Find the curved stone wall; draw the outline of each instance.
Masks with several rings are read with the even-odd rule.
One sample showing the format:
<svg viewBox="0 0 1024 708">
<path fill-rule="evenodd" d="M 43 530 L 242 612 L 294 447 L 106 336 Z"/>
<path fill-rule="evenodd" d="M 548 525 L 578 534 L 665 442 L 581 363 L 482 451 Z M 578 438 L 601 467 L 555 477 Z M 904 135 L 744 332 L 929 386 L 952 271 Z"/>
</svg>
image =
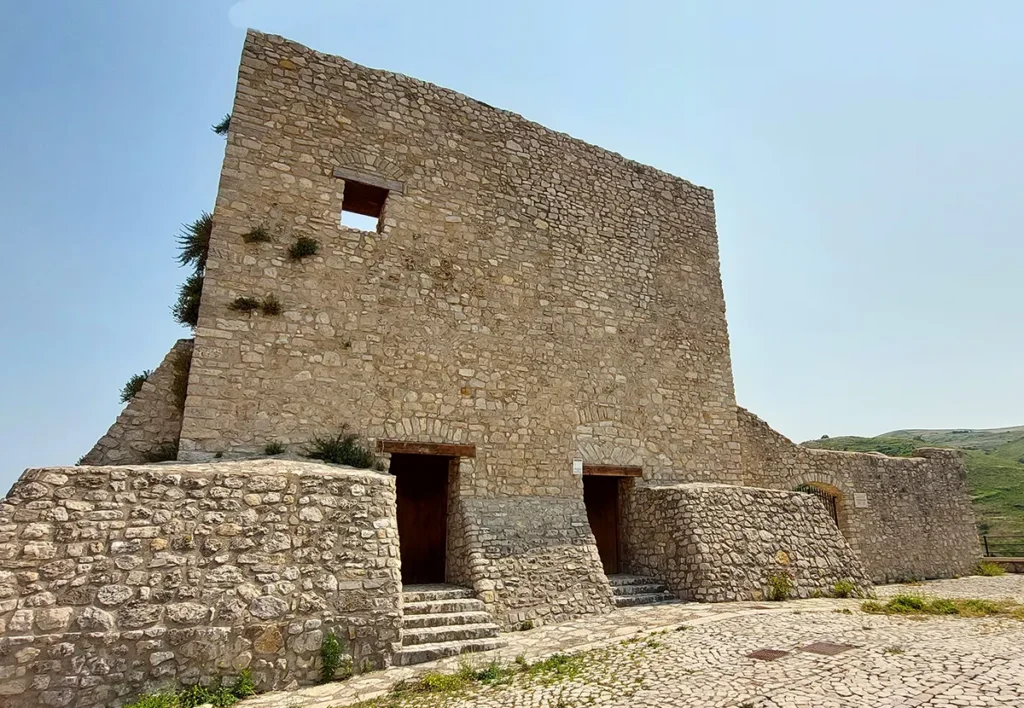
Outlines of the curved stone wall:
<svg viewBox="0 0 1024 708">
<path fill-rule="evenodd" d="M 911 458 L 899 458 L 871 453 L 856 453 L 805 448 L 792 442 L 749 411 L 737 409 L 745 485 L 791 490 L 801 484 L 817 484 L 838 491 L 840 528 L 875 582 L 897 582 L 911 579 L 949 577 L 971 573 L 981 554 L 961 453 L 955 450 L 922 448 Z"/>
<path fill-rule="evenodd" d="M 631 572 L 659 579 L 683 599 L 711 602 L 765 599 L 770 576 L 781 573 L 792 574 L 795 598 L 830 593 L 836 581 L 847 580 L 864 591 L 871 584 L 860 562 L 818 500 L 804 493 L 723 485 L 689 484 L 660 487 L 636 487 L 624 504 L 626 553 Z"/>
<path fill-rule="evenodd" d="M 119 704 L 142 692 L 251 669 L 261 689 L 316 680 L 322 632 L 329 629 L 348 641 L 355 669 L 386 666 L 400 637 L 400 567 L 393 477 L 376 473 L 288 460 L 260 460 L 211 464 L 28 469 L 0 505 L 0 703 L 6 708 L 45 706 L 85 707 Z"/>
</svg>

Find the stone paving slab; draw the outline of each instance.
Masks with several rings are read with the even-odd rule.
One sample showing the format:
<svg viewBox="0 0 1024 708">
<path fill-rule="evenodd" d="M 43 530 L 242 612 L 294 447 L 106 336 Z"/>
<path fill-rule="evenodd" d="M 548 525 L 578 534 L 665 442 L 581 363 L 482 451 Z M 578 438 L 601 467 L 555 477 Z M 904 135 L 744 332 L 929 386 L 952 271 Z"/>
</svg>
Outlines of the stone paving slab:
<svg viewBox="0 0 1024 708">
<path fill-rule="evenodd" d="M 759 708 L 903 706 L 1024 706 L 1024 622 L 1001 618 L 969 619 L 930 617 L 924 620 L 861 614 L 856 600 L 815 599 L 780 603 L 685 603 L 624 609 L 608 614 L 506 635 L 510 646 L 500 650 L 359 676 L 345 682 L 266 694 L 240 703 L 241 708 L 337 708 L 384 694 L 400 681 L 432 671 L 452 671 L 468 660 L 474 667 L 496 660 L 507 663 L 520 654 L 532 661 L 559 652 L 606 651 L 576 678 L 549 686 L 517 685 L 484 689 L 466 697 L 448 697 L 445 706 L 694 706 L 755 706 Z M 954 597 L 1006 598 L 1024 602 L 1024 575 L 990 578 L 975 577 L 877 588 L 880 599 L 904 592 Z M 830 657 L 799 650 L 815 642 L 851 644 L 854 648 Z M 768 663 L 744 656 L 759 649 L 780 649 L 791 653 Z"/>
</svg>

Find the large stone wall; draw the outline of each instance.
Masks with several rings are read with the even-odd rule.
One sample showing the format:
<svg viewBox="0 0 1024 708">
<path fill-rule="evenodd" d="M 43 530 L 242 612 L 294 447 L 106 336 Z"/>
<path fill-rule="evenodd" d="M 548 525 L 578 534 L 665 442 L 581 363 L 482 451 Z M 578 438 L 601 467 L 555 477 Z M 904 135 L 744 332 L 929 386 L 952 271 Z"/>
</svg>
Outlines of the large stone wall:
<svg viewBox="0 0 1024 708">
<path fill-rule="evenodd" d="M 214 217 L 179 459 L 208 459 L 214 452 L 259 449 L 270 439 L 293 445 L 348 424 L 368 438 L 472 443 L 477 446 L 476 475 L 462 487 L 473 496 L 582 496 L 569 461 L 642 464 L 649 481 L 741 481 L 733 387 L 711 191 L 437 86 L 318 53 L 283 38 L 251 32 L 246 37 Z M 339 226 L 346 181 L 333 176 L 337 167 L 361 172 L 392 185 L 378 234 Z M 228 307 L 239 296 L 262 298 L 273 293 L 282 303 L 283 315 L 241 314 Z M 300 235 L 319 241 L 319 254 L 294 262 L 286 253 Z M 246 244 L 242 235 L 265 223 L 273 242 Z"/>
<path fill-rule="evenodd" d="M 527 620 L 536 625 L 556 623 L 584 615 L 606 613 L 612 610 L 612 596 L 589 526 L 582 500 L 547 497 L 507 497 L 495 499 L 464 497 L 459 505 L 455 553 L 466 557 L 465 567 L 455 579 L 472 586 L 497 622 L 506 629 L 516 628 Z"/>
<path fill-rule="evenodd" d="M 143 384 L 141 390 L 131 399 L 108 431 L 79 462 L 84 465 L 129 465 L 176 458 L 193 346 L 192 340 L 184 339 L 177 342 Z"/>
<path fill-rule="evenodd" d="M 840 528 L 876 583 L 895 582 L 918 578 L 950 577 L 970 573 L 981 554 L 970 498 L 965 483 L 966 474 L 961 453 L 954 450 L 919 448 L 911 458 L 895 458 L 878 454 L 842 452 L 807 448 L 793 443 L 742 407 L 738 415 L 745 484 L 780 489 L 792 489 L 801 484 L 814 484 L 837 495 Z"/>
<path fill-rule="evenodd" d="M 399 559 L 393 478 L 386 475 L 301 462 L 263 460 L 212 464 L 34 469 L 26 471 L 0 506 L 0 703 L 7 708 L 116 706 L 141 692 L 251 669 L 264 690 L 316 679 L 322 631 L 329 629 L 349 640 L 355 668 L 387 665 L 400 636 Z"/>
<path fill-rule="evenodd" d="M 862 565 L 818 500 L 804 493 L 722 485 L 686 484 L 661 487 L 638 487 L 624 500 L 625 555 L 631 572 L 660 579 L 682 599 L 712 602 L 766 599 L 771 575 L 789 573 L 795 581 L 793 595 L 799 597 L 830 593 L 838 580 L 852 581 L 861 592 L 871 587 Z"/>
</svg>

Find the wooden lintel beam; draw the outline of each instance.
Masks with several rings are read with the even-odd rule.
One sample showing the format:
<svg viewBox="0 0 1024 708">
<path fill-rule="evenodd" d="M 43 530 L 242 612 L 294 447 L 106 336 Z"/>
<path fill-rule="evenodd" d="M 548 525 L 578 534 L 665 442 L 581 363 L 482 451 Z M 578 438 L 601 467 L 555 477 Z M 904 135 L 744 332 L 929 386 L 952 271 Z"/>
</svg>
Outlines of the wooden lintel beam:
<svg viewBox="0 0 1024 708">
<path fill-rule="evenodd" d="M 385 189 L 398 194 L 402 194 L 404 189 L 404 184 L 399 181 L 360 171 L 349 168 L 339 167 L 335 167 L 333 171 L 334 177 L 346 180 L 350 180 Z"/>
<path fill-rule="evenodd" d="M 604 476 L 633 477 L 642 477 L 642 467 L 638 466 L 597 465 L 584 464 L 583 469 L 583 475 Z"/>
<path fill-rule="evenodd" d="M 377 440 L 377 449 L 378 453 L 401 454 L 417 454 L 456 457 L 475 458 L 475 445 L 471 444 L 437 443 L 389 440 Z"/>
</svg>

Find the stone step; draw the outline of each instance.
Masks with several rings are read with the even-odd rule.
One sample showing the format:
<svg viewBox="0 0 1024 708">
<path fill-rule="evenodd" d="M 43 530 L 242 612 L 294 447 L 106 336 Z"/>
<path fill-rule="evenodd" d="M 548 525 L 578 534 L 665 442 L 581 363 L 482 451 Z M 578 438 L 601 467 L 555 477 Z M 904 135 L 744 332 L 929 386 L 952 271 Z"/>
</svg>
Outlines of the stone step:
<svg viewBox="0 0 1024 708">
<path fill-rule="evenodd" d="M 622 596 L 641 595 L 663 593 L 669 591 L 665 585 L 658 583 L 649 583 L 647 584 L 642 584 L 613 587 L 612 589 L 614 596 Z"/>
<path fill-rule="evenodd" d="M 393 655 L 393 665 L 398 666 L 407 666 L 459 655 L 464 653 L 486 651 L 502 648 L 508 645 L 507 640 L 499 637 L 470 640 L 417 645 L 404 648 Z"/>
<path fill-rule="evenodd" d="M 403 612 L 406 617 L 413 615 L 451 613 L 481 612 L 485 611 L 485 604 L 476 598 L 466 598 L 468 599 L 440 600 L 414 602 L 404 601 Z"/>
<path fill-rule="evenodd" d="M 405 603 L 409 603 L 442 600 L 470 599 L 474 597 L 472 589 L 456 586 L 436 584 L 438 585 L 408 585 L 403 590 L 403 598 Z"/>
<path fill-rule="evenodd" d="M 454 612 L 406 615 L 403 619 L 403 626 L 405 630 L 463 625 L 489 624 L 493 622 L 490 614 L 485 611 L 476 611 L 474 612 Z"/>
<path fill-rule="evenodd" d="M 622 574 L 613 574 L 607 576 L 610 584 L 613 588 L 618 587 L 632 585 L 642 585 L 654 582 L 650 577 Z"/>
<path fill-rule="evenodd" d="M 415 629 L 403 628 L 403 646 L 457 642 L 492 638 L 496 638 L 500 632 L 497 625 L 491 622 L 483 623 L 421 628 Z"/>
<path fill-rule="evenodd" d="M 658 604 L 677 601 L 676 597 L 670 593 L 666 592 L 658 593 L 632 595 L 615 595 L 613 599 L 617 608 L 628 607 L 643 605 Z"/>
</svg>

